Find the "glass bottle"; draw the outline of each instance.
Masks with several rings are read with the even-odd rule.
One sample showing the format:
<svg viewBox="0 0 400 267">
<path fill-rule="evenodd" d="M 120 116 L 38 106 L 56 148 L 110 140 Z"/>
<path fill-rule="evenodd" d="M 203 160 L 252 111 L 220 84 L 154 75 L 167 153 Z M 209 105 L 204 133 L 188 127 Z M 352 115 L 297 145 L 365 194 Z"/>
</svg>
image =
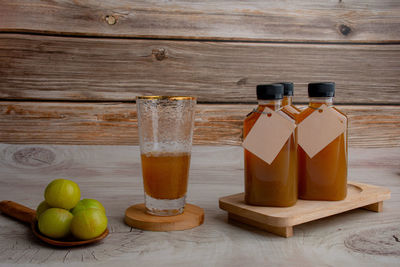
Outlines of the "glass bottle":
<svg viewBox="0 0 400 267">
<path fill-rule="evenodd" d="M 281 83 L 284 87 L 284 94 L 282 102 L 283 110 L 284 108 L 285 112 L 289 113 L 293 116 L 292 117 L 298 118 L 296 117 L 300 114 L 301 110 L 292 104 L 292 101 L 294 93 L 294 86 L 292 82 L 281 82 L 280 85 Z"/>
<path fill-rule="evenodd" d="M 314 112 L 323 111 L 318 109 L 324 104 L 335 111 L 340 118 L 345 122 L 346 130 L 315 155 L 311 159 L 299 144 L 298 148 L 299 178 L 299 198 L 309 200 L 342 200 L 346 197 L 347 191 L 347 169 L 348 163 L 347 140 L 347 118 L 345 114 L 341 112 L 333 106 L 333 99 L 335 91 L 335 83 L 310 83 L 308 86 L 309 102 L 309 107 L 302 111 L 298 118 L 299 124 Z"/>
<path fill-rule="evenodd" d="M 245 149 L 244 154 L 245 190 L 245 203 L 252 205 L 267 206 L 286 207 L 294 205 L 297 200 L 297 154 L 296 150 L 297 142 L 296 133 L 293 132 L 270 165 L 249 151 Z M 263 113 L 264 109 L 267 107 L 294 123 L 294 118 L 282 111 L 283 85 L 279 84 L 270 84 L 266 85 L 258 85 L 257 89 L 258 107 L 251 113 L 247 117 L 244 122 L 244 138 L 246 137 L 261 115 L 266 116 L 268 115 Z"/>
</svg>

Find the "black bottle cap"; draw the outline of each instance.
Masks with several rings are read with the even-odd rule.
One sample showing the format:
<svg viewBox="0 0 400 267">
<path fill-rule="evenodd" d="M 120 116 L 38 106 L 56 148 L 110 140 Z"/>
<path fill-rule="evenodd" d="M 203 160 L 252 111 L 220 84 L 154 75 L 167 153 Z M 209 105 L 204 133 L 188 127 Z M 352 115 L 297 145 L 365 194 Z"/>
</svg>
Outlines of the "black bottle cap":
<svg viewBox="0 0 400 267">
<path fill-rule="evenodd" d="M 275 100 L 282 99 L 283 97 L 284 90 L 284 86 L 281 84 L 265 84 L 261 85 L 257 85 L 257 99 L 262 100 Z"/>
<path fill-rule="evenodd" d="M 293 96 L 294 92 L 294 86 L 292 82 L 281 82 L 280 85 L 281 83 L 284 87 L 284 96 Z"/>
<path fill-rule="evenodd" d="M 320 82 L 318 83 L 309 83 L 308 86 L 308 93 L 309 97 L 334 97 L 335 95 L 335 83 L 333 82 Z"/>
</svg>

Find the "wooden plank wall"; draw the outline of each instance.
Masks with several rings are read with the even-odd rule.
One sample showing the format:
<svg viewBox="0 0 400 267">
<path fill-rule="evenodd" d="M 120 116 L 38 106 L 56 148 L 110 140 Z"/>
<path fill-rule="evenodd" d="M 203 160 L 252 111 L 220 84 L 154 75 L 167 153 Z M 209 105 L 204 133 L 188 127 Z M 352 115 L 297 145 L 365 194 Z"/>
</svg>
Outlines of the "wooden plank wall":
<svg viewBox="0 0 400 267">
<path fill-rule="evenodd" d="M 76 1 L 0 0 L 0 142 L 15 143 L 96 144 L 138 144 L 134 98 L 138 95 L 193 95 L 198 97 L 198 108 L 195 133 L 195 144 L 240 144 L 242 119 L 255 104 L 255 86 L 259 83 L 290 81 L 295 82 L 295 102 L 302 104 L 306 103 L 307 82 L 324 81 L 335 81 L 337 85 L 336 102 L 350 117 L 350 146 L 381 147 L 400 146 L 400 2 L 396 0 L 384 0 L 288 1 L 131 1 L 127 0 L 109 1 Z"/>
</svg>

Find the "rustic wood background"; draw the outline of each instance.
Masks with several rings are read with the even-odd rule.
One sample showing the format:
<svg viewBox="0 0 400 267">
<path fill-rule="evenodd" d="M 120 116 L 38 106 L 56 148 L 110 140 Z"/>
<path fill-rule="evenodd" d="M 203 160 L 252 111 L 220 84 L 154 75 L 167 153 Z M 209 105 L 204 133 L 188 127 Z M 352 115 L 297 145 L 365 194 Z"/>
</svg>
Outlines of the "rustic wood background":
<svg viewBox="0 0 400 267">
<path fill-rule="evenodd" d="M 306 86 L 309 81 L 333 81 L 337 83 L 336 103 L 350 118 L 350 146 L 385 147 L 400 146 L 400 4 L 399 0 L 273 1 L 135 1 L 121 0 L 94 1 L 88 0 L 76 1 L 0 0 L 0 142 L 15 143 L 98 144 L 138 144 L 135 101 L 135 96 L 152 94 L 193 95 L 198 97 L 198 112 L 196 120 L 195 144 L 240 144 L 242 119 L 255 106 L 255 84 L 282 81 L 293 81 L 295 85 L 296 103 L 306 103 Z"/>
</svg>

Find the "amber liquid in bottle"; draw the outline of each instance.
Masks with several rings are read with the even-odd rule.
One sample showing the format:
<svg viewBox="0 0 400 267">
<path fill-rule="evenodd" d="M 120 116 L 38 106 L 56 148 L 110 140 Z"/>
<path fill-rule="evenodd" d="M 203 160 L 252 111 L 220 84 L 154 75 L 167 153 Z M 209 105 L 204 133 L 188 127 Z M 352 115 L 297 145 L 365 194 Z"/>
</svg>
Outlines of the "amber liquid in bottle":
<svg viewBox="0 0 400 267">
<path fill-rule="evenodd" d="M 146 194 L 156 199 L 177 199 L 183 197 L 186 193 L 187 189 L 190 160 L 190 153 L 179 153 L 161 152 L 159 153 L 149 153 L 141 155 L 144 187 Z"/>
<path fill-rule="evenodd" d="M 299 198 L 307 200 L 328 200 L 333 201 L 342 200 L 346 197 L 347 191 L 347 169 L 348 165 L 347 160 L 347 131 L 340 135 L 312 158 L 298 145 L 299 179 Z M 332 106 L 332 98 L 311 98 L 309 106 L 298 117 L 298 124 L 314 112 L 318 112 L 318 108 L 324 104 L 337 111 L 338 116 L 342 116 L 345 120 L 347 125 L 347 116 Z"/>
<path fill-rule="evenodd" d="M 294 132 L 283 147 L 271 164 L 269 164 L 247 150 L 244 150 L 245 178 L 245 203 L 252 205 L 267 206 L 286 207 L 294 205 L 297 200 L 297 151 L 296 153 L 297 140 Z M 294 122 L 294 118 L 280 110 L 281 104 L 281 100 L 266 100 L 260 102 L 255 112 L 251 113 L 244 121 L 244 138 L 245 138 L 261 115 L 266 116 L 268 115 L 260 113 L 267 107 L 281 114 Z"/>
<path fill-rule="evenodd" d="M 292 104 L 292 96 L 289 96 L 285 95 L 282 100 L 282 106 L 285 113 L 289 113 L 292 118 L 293 118 L 297 121 L 298 116 L 301 112 L 301 110 L 297 108 L 297 107 Z"/>
</svg>

